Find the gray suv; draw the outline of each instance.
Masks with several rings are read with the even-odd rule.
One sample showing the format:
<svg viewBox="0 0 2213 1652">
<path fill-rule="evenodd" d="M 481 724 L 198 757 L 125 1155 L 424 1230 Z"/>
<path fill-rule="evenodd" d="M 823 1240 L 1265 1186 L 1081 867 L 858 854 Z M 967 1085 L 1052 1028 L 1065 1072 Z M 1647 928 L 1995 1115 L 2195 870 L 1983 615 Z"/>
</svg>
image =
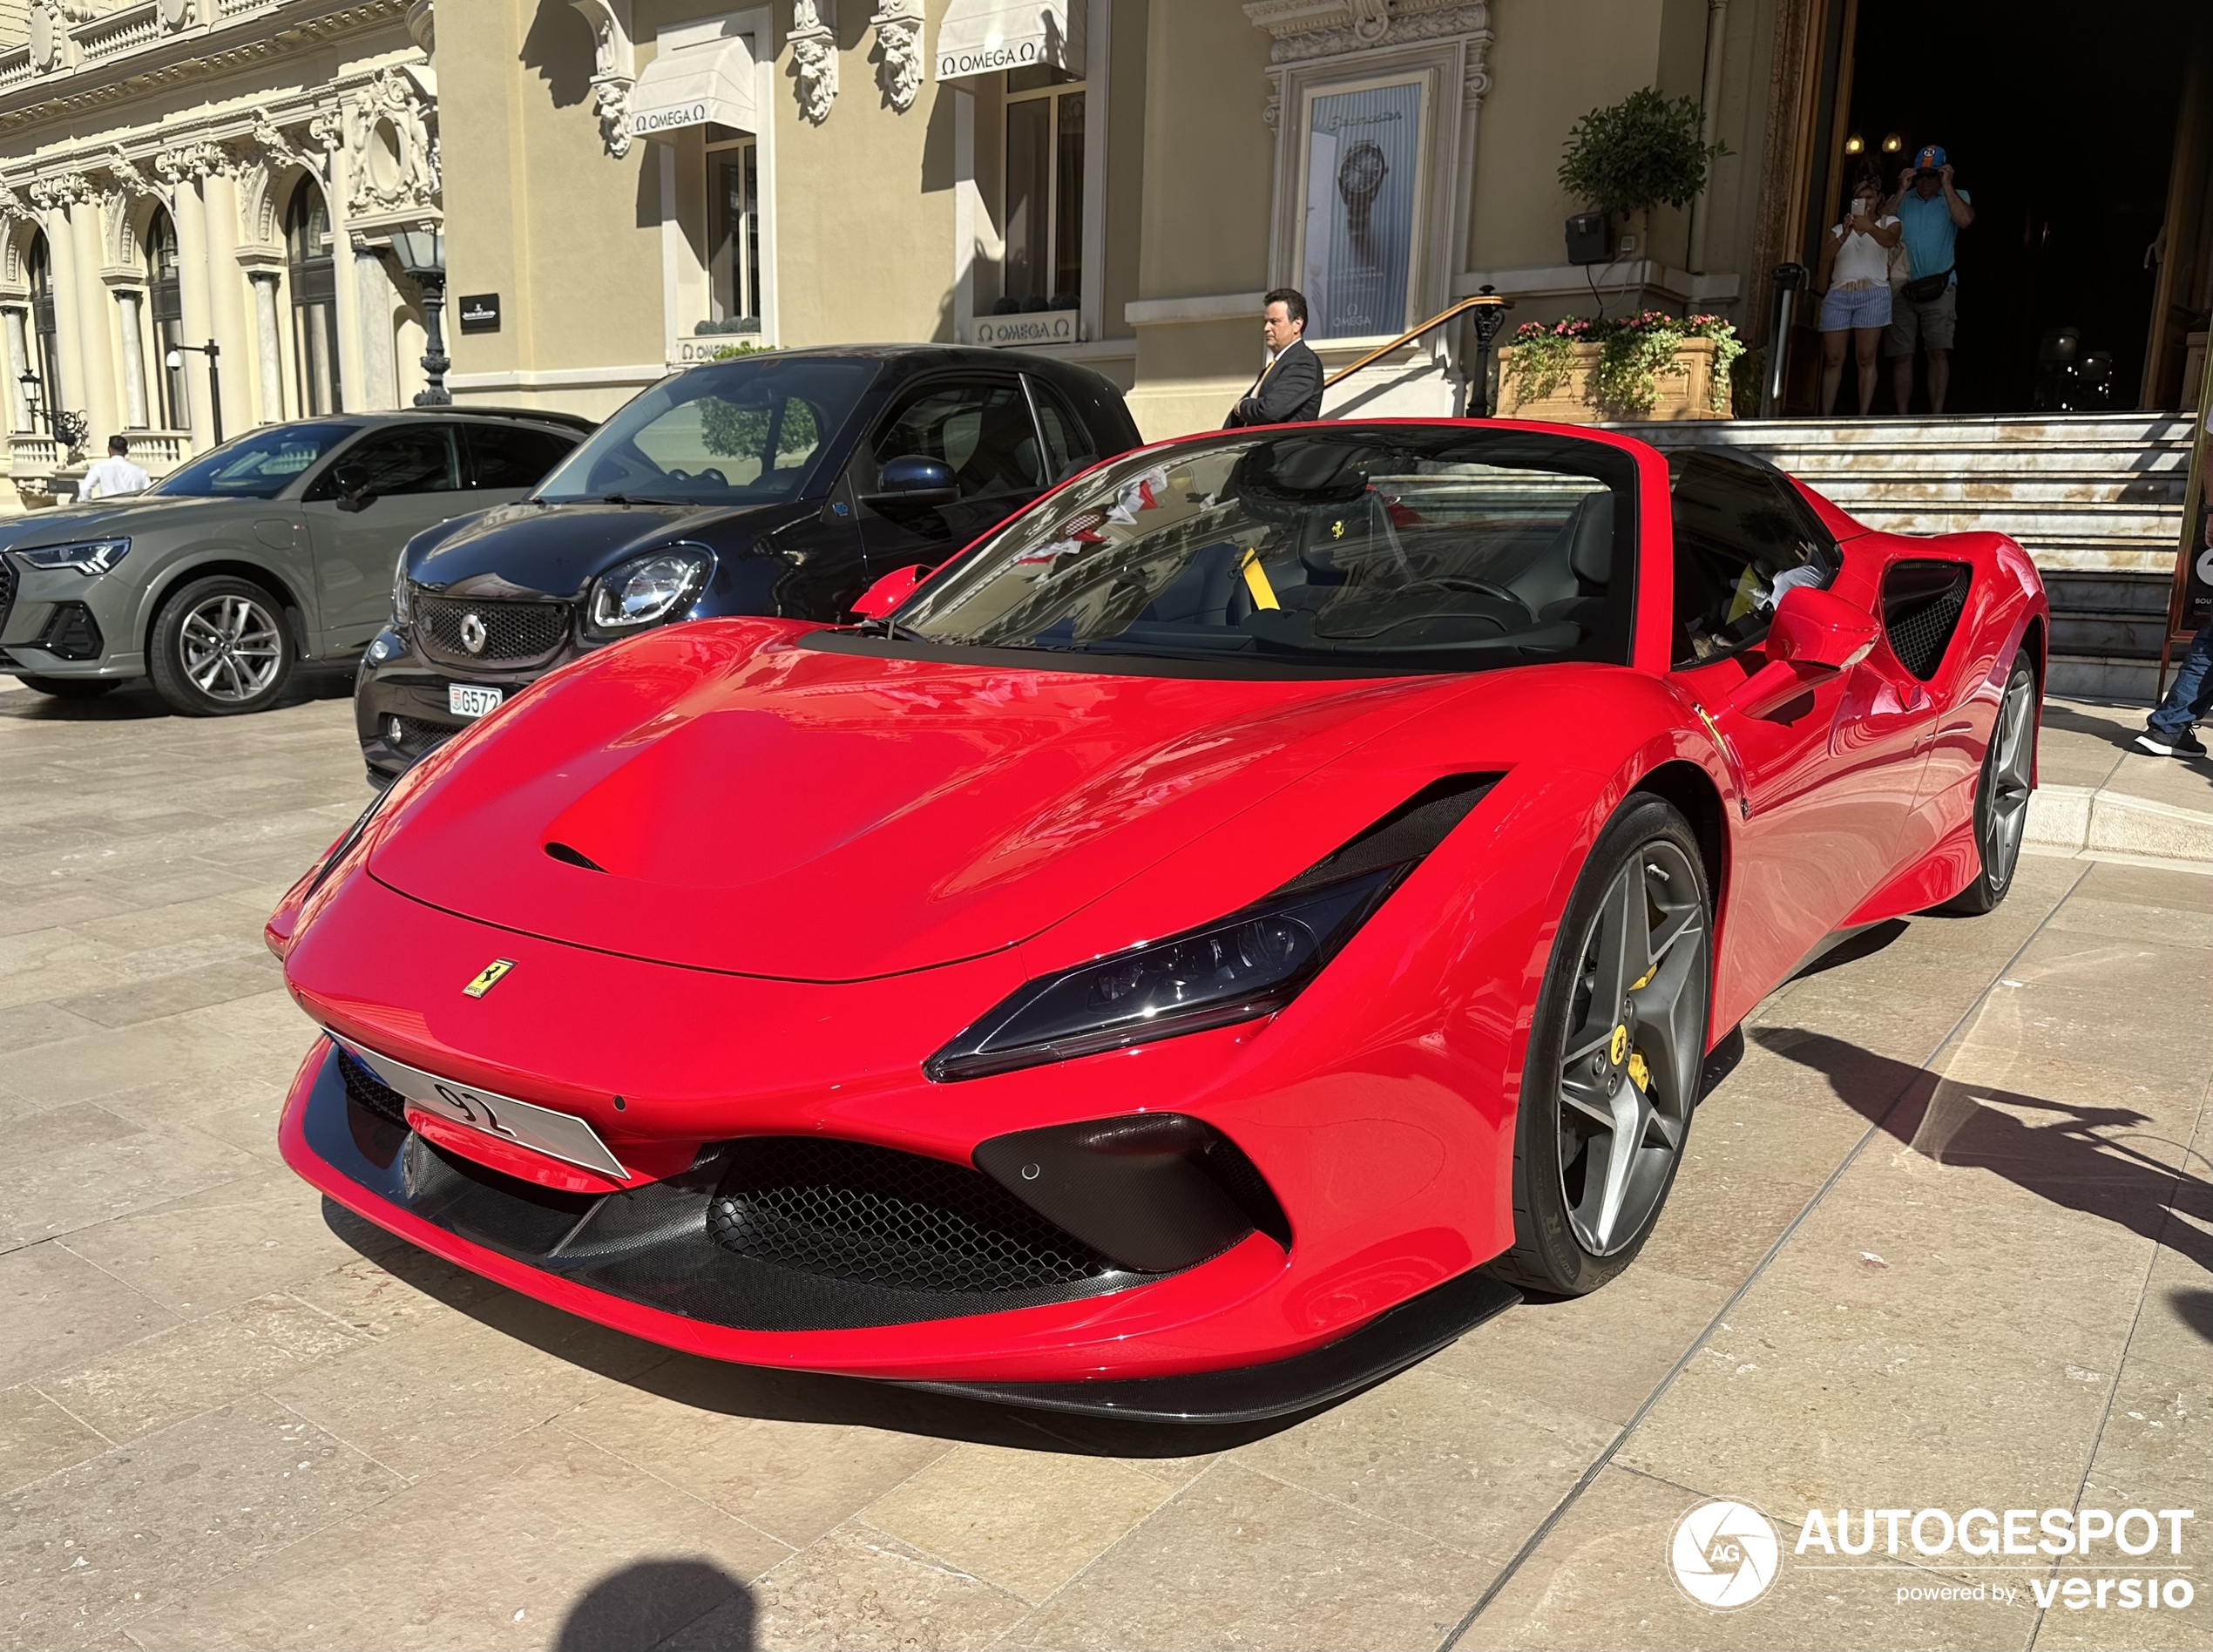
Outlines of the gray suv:
<svg viewBox="0 0 2213 1652">
<path fill-rule="evenodd" d="M 85 698 L 146 675 L 171 708 L 191 715 L 260 711 L 280 697 L 298 660 L 353 658 L 389 620 L 396 558 L 410 536 L 443 519 L 521 498 L 592 428 L 591 422 L 559 413 L 466 408 L 333 416 L 258 429 L 187 463 L 146 493 L 49 510 L 0 525 L 0 668 L 40 693 Z"/>
</svg>

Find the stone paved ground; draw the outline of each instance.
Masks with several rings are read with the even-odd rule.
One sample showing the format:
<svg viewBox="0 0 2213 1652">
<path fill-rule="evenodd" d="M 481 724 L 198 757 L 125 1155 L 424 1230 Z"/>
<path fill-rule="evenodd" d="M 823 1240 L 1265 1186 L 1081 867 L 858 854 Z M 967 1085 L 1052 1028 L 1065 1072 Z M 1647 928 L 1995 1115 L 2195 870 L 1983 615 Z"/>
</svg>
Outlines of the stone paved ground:
<svg viewBox="0 0 2213 1652">
<path fill-rule="evenodd" d="M 1589 1300 L 1524 1305 L 1395 1380 L 1297 1424 L 1223 1433 L 1093 1426 L 845 1382 L 717 1367 L 568 1319 L 395 1245 L 318 1199 L 280 1166 L 272 1136 L 283 1086 L 310 1040 L 256 934 L 281 889 L 364 802 L 342 684 L 251 721 L 179 721 L 138 692 L 72 708 L 0 686 L 0 1640 L 21 1647 L 2197 1647 L 2209 1645 L 2213 1222 L 2207 1152 L 2213 877 L 2146 866 L 2031 858 L 2009 903 L 1986 920 L 1916 919 L 1870 935 L 1762 1005 L 1742 1066 L 1704 1104 L 1668 1213 L 1634 1269 Z M 1712 1494 L 1759 1504 L 1793 1544 L 1809 1507 L 2184 1507 L 2197 1517 L 2178 1564 L 2196 1591 L 2190 1611 L 2038 1610 L 2025 1584 L 2046 1571 L 1966 1572 L 1960 1555 L 1881 1572 L 1786 1569 L 1764 1599 L 1728 1617 L 1689 1605 L 1669 1581 L 1665 1545 L 1683 1511 Z M 1965 1581 L 2017 1590 L 2012 1600 L 1899 1605 L 1898 1588 Z M 2074 757 L 2095 768 L 2096 714 Z"/>
</svg>

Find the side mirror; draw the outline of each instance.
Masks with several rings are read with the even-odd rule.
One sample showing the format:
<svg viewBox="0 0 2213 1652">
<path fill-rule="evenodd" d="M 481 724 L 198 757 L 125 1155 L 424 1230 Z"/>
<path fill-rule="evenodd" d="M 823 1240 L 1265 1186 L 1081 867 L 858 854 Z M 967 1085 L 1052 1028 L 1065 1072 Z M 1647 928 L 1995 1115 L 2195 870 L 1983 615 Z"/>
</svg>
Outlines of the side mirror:
<svg viewBox="0 0 2213 1652">
<path fill-rule="evenodd" d="M 1810 687 L 1858 663 L 1869 654 L 1881 633 L 1875 616 L 1821 588 L 1803 585 L 1787 590 L 1779 601 L 1763 646 L 1767 662 L 1745 680 L 1730 697 L 1732 707 L 1749 717 L 1765 717 L 1790 704 Z"/>
<path fill-rule="evenodd" d="M 334 471 L 332 480 L 335 493 L 335 505 L 342 511 L 358 512 L 375 502 L 376 496 L 360 470 L 348 467 Z"/>
<path fill-rule="evenodd" d="M 1881 632 L 1875 616 L 1819 587 L 1800 585 L 1786 591 L 1778 603 L 1764 648 L 1769 659 L 1835 672 L 1849 668 L 1868 656 Z"/>
<path fill-rule="evenodd" d="M 850 612 L 864 620 L 882 618 L 898 607 L 934 570 L 928 565 L 915 565 L 889 572 L 870 586 L 851 606 Z"/>
<path fill-rule="evenodd" d="M 881 465 L 876 491 L 861 496 L 862 503 L 876 507 L 887 505 L 932 506 L 956 503 L 959 496 L 953 473 L 944 463 L 910 454 L 887 460 Z"/>
</svg>

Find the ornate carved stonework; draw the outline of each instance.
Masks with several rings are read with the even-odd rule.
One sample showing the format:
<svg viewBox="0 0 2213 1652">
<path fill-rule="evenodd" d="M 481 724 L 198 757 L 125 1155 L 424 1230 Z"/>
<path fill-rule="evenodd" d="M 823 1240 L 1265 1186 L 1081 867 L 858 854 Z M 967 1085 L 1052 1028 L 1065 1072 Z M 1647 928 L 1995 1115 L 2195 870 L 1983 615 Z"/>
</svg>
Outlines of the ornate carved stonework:
<svg viewBox="0 0 2213 1652">
<path fill-rule="evenodd" d="M 435 144 L 428 121 L 432 112 L 411 78 L 396 69 L 385 69 L 345 105 L 344 137 L 350 180 L 349 205 L 355 213 L 380 213 L 437 206 L 441 186 L 437 173 Z"/>
<path fill-rule="evenodd" d="M 884 100 L 896 112 L 904 113 L 916 101 L 926 67 L 922 37 L 924 21 L 919 0 L 883 0 L 870 21 L 876 37 L 878 59 L 877 78 Z"/>
<path fill-rule="evenodd" d="M 164 32 L 176 33 L 200 21 L 199 0 L 159 0 L 157 12 L 160 27 Z"/>
<path fill-rule="evenodd" d="M 1243 8 L 1250 22 L 1271 34 L 1270 62 L 1276 65 L 1474 33 L 1489 37 L 1490 26 L 1488 0 L 1249 0 Z"/>
<path fill-rule="evenodd" d="M 407 15 L 407 26 L 411 38 L 426 57 L 435 56 L 434 0 L 409 0 Z"/>
<path fill-rule="evenodd" d="M 599 83 L 594 94 L 594 112 L 599 123 L 603 142 L 609 156 L 619 159 L 629 153 L 633 140 L 629 129 L 629 99 L 632 83 L 626 79 L 612 79 Z"/>
<path fill-rule="evenodd" d="M 33 180 L 28 192 L 33 203 L 41 211 L 65 210 L 69 206 L 91 200 L 96 194 L 87 179 L 81 173 L 67 173 Z"/>
<path fill-rule="evenodd" d="M 795 89 L 802 114 L 817 126 L 826 120 L 838 91 L 838 49 L 834 30 L 823 22 L 815 0 L 793 0 L 792 25 L 786 38 L 794 63 Z"/>
</svg>

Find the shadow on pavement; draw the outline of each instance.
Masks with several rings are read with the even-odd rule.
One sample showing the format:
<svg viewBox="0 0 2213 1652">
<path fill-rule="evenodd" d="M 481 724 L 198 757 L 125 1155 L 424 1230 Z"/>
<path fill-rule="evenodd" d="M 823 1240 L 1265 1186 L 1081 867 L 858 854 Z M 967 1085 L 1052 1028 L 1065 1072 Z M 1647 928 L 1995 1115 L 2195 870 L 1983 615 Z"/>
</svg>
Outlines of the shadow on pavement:
<svg viewBox="0 0 2213 1652">
<path fill-rule="evenodd" d="M 2109 1221 L 2172 1249 L 2213 1273 L 2213 1242 L 2203 1230 L 2213 1222 L 2213 1184 L 2195 1173 L 2203 1162 L 2183 1144 L 2145 1128 L 2154 1121 L 2130 1107 L 2074 1106 L 1982 1085 L 1952 1081 L 1827 1035 L 1795 1028 L 1756 1028 L 1751 1035 L 1765 1050 L 1824 1074 L 1840 1100 L 1912 1150 L 1941 1165 L 1986 1169 L 2058 1205 Z M 2175 1148 L 2181 1163 L 2173 1165 L 2152 1157 L 2138 1143 Z M 2206 1315 L 2189 1316 L 2190 1323 L 2206 1331 Z"/>
<path fill-rule="evenodd" d="M 745 1584 L 712 1563 L 697 1560 L 640 1561 L 625 1566 L 593 1584 L 572 1605 L 552 1644 L 555 1652 L 641 1652 L 684 1630 L 683 1644 L 692 1652 L 751 1652 L 756 1644 L 754 1598 Z"/>
<path fill-rule="evenodd" d="M 0 716 L 34 722 L 124 722 L 177 716 L 144 678 L 127 680 L 117 688 L 96 697 L 81 699 L 52 696 L 21 687 L 13 676 L 0 674 Z M 331 664 L 300 665 L 283 694 L 267 709 L 275 710 L 312 701 L 351 696 L 355 669 L 351 660 Z"/>
</svg>

